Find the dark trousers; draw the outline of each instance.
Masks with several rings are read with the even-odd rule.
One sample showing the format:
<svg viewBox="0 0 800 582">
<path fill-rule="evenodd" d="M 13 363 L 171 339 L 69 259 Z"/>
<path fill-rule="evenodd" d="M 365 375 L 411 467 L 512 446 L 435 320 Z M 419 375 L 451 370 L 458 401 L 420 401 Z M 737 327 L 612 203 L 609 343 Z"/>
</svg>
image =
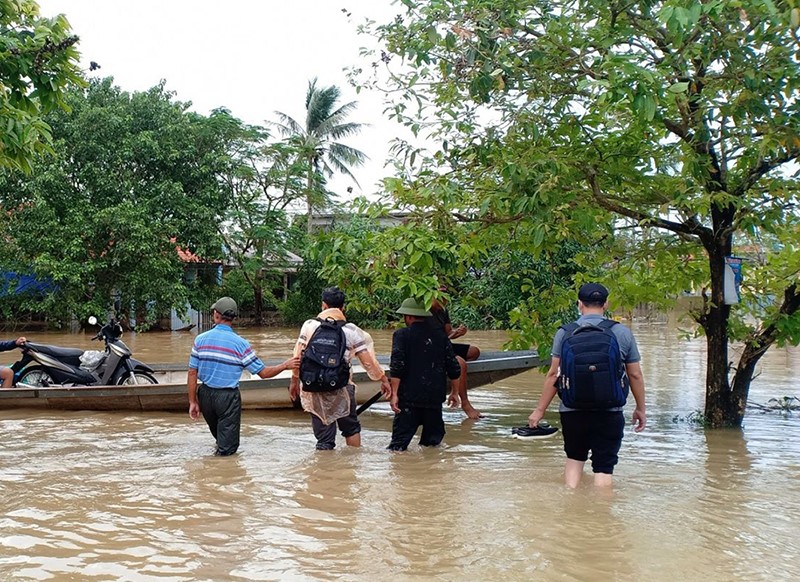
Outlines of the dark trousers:
<svg viewBox="0 0 800 582">
<path fill-rule="evenodd" d="M 241 411 L 241 396 L 238 389 L 216 389 L 202 385 L 198 388 L 197 396 L 201 411 L 211 433 L 216 438 L 217 448 L 215 454 L 225 456 L 234 454 L 238 449 L 240 441 Z"/>
<path fill-rule="evenodd" d="M 438 446 L 445 436 L 445 429 L 441 407 L 437 408 L 430 408 L 407 406 L 403 406 L 398 414 L 396 413 L 393 422 L 391 444 L 387 447 L 389 450 L 402 451 L 406 450 L 421 424 L 422 431 L 419 443 L 422 446 Z"/>
<path fill-rule="evenodd" d="M 312 428 L 317 441 L 316 450 L 333 450 L 335 447 L 336 433 L 337 427 L 341 430 L 342 436 L 347 438 L 361 432 L 361 425 L 357 415 L 356 409 L 355 387 L 352 383 L 346 386 L 350 399 L 350 410 L 348 416 L 340 418 L 326 426 L 315 414 L 311 414 Z"/>
</svg>

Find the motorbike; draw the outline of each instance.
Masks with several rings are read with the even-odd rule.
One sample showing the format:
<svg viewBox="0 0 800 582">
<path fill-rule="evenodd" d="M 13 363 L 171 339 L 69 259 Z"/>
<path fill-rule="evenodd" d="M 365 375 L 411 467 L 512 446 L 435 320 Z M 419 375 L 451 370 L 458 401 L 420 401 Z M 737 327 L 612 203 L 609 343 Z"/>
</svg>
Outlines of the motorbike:
<svg viewBox="0 0 800 582">
<path fill-rule="evenodd" d="M 154 369 L 133 358 L 131 350 L 121 341 L 122 327 L 112 316 L 108 323 L 104 325 L 91 341 L 104 341 L 105 349 L 101 351 L 68 348 L 36 343 L 29 341 L 20 346 L 22 357 L 10 367 L 14 372 L 14 379 L 16 387 L 52 387 L 157 384 L 157 380 L 153 375 Z M 88 320 L 91 325 L 96 325 L 98 320 L 92 315 Z"/>
</svg>

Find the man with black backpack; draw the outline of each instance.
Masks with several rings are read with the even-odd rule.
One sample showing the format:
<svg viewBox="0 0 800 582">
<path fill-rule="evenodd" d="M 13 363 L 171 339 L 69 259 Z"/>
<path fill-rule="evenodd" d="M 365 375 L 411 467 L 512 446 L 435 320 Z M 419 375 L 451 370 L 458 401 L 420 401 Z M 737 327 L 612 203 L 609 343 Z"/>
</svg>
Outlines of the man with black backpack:
<svg viewBox="0 0 800 582">
<path fill-rule="evenodd" d="M 318 450 L 332 450 L 335 446 L 337 425 L 349 446 L 361 446 L 361 427 L 356 410 L 355 386 L 352 382 L 350 363 L 354 356 L 358 358 L 370 378 L 381 383 L 381 390 L 387 398 L 391 392 L 389 381 L 374 353 L 372 338 L 354 324 L 346 321 L 343 310 L 346 295 L 336 287 L 329 287 L 322 292 L 322 312 L 314 319 L 307 320 L 303 325 L 293 354 L 301 357 L 299 370 L 294 370 L 289 389 L 292 400 L 300 399 L 303 409 L 310 413 Z"/>
<path fill-rule="evenodd" d="M 567 486 L 574 488 L 579 484 L 590 451 L 595 486 L 611 486 L 614 467 L 617 463 L 625 424 L 623 409 L 629 390 L 637 403 L 632 417 L 636 432 L 642 431 L 646 425 L 644 380 L 640 365 L 640 355 L 634 337 L 628 328 L 604 317 L 609 291 L 599 283 L 586 283 L 580 289 L 578 295 L 578 308 L 581 315 L 575 322 L 561 327 L 556 333 L 551 352 L 551 362 L 538 405 L 529 416 L 529 427 L 536 428 L 556 393 L 561 400 L 559 409 L 566 456 L 565 479 Z"/>
</svg>

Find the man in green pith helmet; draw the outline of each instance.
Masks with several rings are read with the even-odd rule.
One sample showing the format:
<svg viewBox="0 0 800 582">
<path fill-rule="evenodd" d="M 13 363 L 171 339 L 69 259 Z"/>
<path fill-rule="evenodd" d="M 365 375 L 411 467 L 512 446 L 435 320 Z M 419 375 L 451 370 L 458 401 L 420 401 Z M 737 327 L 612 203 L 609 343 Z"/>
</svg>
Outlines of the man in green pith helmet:
<svg viewBox="0 0 800 582">
<path fill-rule="evenodd" d="M 438 446 L 446 435 L 441 407 L 447 397 L 448 379 L 457 379 L 461 371 L 451 343 L 443 331 L 428 324 L 431 313 L 413 298 L 404 300 L 397 312 L 403 315 L 406 327 L 397 330 L 393 333 L 390 372 L 392 390 L 390 404 L 395 414 L 389 450 L 405 451 L 421 425 L 420 446 Z"/>
</svg>

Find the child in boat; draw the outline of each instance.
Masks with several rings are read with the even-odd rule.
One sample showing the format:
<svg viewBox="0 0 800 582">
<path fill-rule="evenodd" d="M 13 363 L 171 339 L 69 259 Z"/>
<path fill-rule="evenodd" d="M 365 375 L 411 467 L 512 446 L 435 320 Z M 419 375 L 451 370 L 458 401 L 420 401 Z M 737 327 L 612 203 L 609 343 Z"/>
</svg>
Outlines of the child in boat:
<svg viewBox="0 0 800 582">
<path fill-rule="evenodd" d="M 447 396 L 448 378 L 454 380 L 459 377 L 461 370 L 450 342 L 444 332 L 428 325 L 427 320 L 431 313 L 412 298 L 404 300 L 397 312 L 403 315 L 406 327 L 396 330 L 393 335 L 390 371 L 392 394 L 389 402 L 395 414 L 389 450 L 406 451 L 418 428 L 422 425 L 422 433 L 419 441 L 421 446 L 435 446 L 440 444 L 445 434 L 442 405 Z"/>
</svg>

